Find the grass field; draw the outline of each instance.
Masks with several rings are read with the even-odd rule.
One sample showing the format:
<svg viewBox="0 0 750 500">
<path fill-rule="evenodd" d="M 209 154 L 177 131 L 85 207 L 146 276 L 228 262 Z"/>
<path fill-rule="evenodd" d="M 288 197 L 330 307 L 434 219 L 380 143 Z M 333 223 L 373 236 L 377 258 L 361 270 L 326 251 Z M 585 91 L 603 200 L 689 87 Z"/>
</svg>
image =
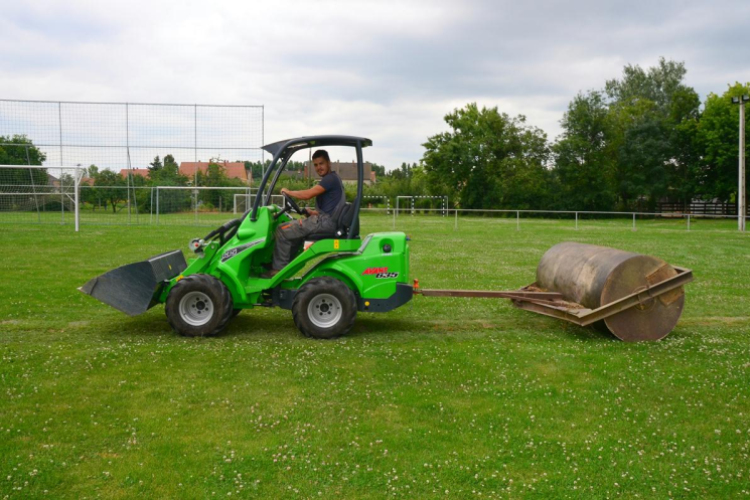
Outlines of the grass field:
<svg viewBox="0 0 750 500">
<path fill-rule="evenodd" d="M 686 231 L 684 221 L 646 221 L 633 233 L 628 220 L 584 221 L 576 232 L 571 221 L 525 220 L 517 232 L 515 219 L 460 219 L 458 232 L 449 218 L 400 216 L 397 226 L 412 236 L 412 275 L 426 288 L 512 289 L 533 282 L 537 262 L 547 248 L 561 241 L 579 241 L 656 255 L 674 264 L 692 268 L 697 281 L 687 286 L 686 311 L 674 332 L 658 343 L 625 344 L 605 334 L 514 309 L 506 300 L 422 298 L 388 314 L 360 314 L 349 337 L 327 342 L 302 338 L 286 310 L 257 309 L 241 313 L 221 337 L 188 340 L 171 333 L 161 306 L 132 319 L 76 291 L 77 286 L 108 269 L 174 248 L 185 248 L 189 238 L 207 233 L 206 228 L 170 227 L 83 226 L 77 235 L 69 225 L 3 225 L 0 302 L 0 498 L 670 498 L 736 498 L 750 494 L 750 235 L 738 235 L 735 222 L 698 222 Z M 364 216 L 362 233 L 391 229 L 391 218 Z"/>
</svg>

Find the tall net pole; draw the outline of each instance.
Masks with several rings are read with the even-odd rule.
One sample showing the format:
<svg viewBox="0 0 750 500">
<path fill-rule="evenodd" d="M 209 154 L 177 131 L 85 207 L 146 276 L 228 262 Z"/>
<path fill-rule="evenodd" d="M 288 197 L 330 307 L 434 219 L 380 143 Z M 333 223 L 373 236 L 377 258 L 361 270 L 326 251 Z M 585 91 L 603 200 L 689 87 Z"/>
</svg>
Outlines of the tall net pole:
<svg viewBox="0 0 750 500">
<path fill-rule="evenodd" d="M 746 229 L 746 216 L 747 208 L 746 187 L 745 164 L 745 102 L 743 98 L 740 103 L 739 146 L 739 176 L 738 199 L 738 229 L 743 233 Z"/>
</svg>

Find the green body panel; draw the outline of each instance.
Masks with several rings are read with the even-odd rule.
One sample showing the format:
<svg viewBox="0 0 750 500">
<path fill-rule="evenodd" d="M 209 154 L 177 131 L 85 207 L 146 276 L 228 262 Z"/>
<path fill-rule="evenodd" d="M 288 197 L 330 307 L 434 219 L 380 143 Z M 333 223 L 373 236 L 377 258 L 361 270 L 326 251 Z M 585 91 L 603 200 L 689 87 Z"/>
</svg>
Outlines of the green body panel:
<svg viewBox="0 0 750 500">
<path fill-rule="evenodd" d="M 339 279 L 352 289 L 357 296 L 363 299 L 387 299 L 396 293 L 396 283 L 409 284 L 409 250 L 406 234 L 398 232 L 373 233 L 362 239 L 326 239 L 315 242 L 295 258 L 273 278 L 269 279 L 259 277 L 267 270 L 262 266 L 271 262 L 274 245 L 274 233 L 277 225 L 293 220 L 285 215 L 273 220 L 278 207 L 269 206 L 259 208 L 256 222 L 247 217 L 241 223 L 235 235 L 222 245 L 216 240 L 210 242 L 203 248 L 203 254 L 192 260 L 182 274 L 174 278 L 162 291 L 158 298 L 159 302 L 165 302 L 170 289 L 181 279 L 192 274 L 209 274 L 221 279 L 230 291 L 235 309 L 243 309 L 269 302 L 274 288 L 295 290 L 311 279 L 323 276 L 330 276 Z"/>
</svg>

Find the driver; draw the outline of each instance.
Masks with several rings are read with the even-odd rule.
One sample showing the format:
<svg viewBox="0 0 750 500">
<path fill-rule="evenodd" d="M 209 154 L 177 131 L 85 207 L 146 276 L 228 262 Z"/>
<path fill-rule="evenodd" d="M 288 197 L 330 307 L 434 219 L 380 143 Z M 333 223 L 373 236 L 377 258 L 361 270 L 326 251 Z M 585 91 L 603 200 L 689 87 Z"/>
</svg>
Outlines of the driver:
<svg viewBox="0 0 750 500">
<path fill-rule="evenodd" d="M 326 150 L 317 150 L 312 156 L 314 169 L 321 178 L 319 183 L 310 189 L 295 191 L 283 188 L 280 193 L 302 200 L 308 200 L 315 197 L 317 210 L 304 209 L 307 219 L 293 220 L 279 225 L 275 232 L 276 243 L 273 254 L 272 269 L 261 276 L 265 278 L 271 278 L 287 265 L 291 260 L 296 251 L 308 235 L 316 233 L 335 233 L 337 224 L 333 216 L 337 208 L 345 198 L 343 184 L 337 173 L 331 171 L 331 164 L 329 155 Z"/>
</svg>

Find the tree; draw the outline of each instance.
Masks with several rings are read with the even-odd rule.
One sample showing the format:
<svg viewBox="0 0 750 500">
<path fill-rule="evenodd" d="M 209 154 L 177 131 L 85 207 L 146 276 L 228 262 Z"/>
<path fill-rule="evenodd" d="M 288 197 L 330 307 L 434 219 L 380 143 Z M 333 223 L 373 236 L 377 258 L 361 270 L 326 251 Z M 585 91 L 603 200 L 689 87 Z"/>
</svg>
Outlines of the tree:
<svg viewBox="0 0 750 500">
<path fill-rule="evenodd" d="M 4 136 L 0 135 L 0 164 L 7 165 L 41 165 L 46 159 L 46 155 L 33 144 L 32 140 L 25 135 Z M 44 186 L 49 183 L 48 176 L 46 169 L 3 169 L 2 176 L 2 182 L 20 185 Z"/>
<path fill-rule="evenodd" d="M 474 103 L 445 115 L 445 121 L 452 130 L 430 137 L 423 146 L 427 149 L 422 160 L 427 177 L 433 189 L 441 189 L 458 194 L 461 206 L 465 208 L 491 208 L 506 207 L 519 203 L 524 207 L 537 208 L 545 205 L 545 185 L 549 172 L 544 168 L 549 154 L 545 134 L 537 128 L 526 126 L 523 115 L 513 118 L 495 108 L 480 108 Z"/>
<path fill-rule="evenodd" d="M 737 166 L 738 162 L 739 120 L 739 106 L 731 104 L 731 98 L 750 93 L 750 83 L 745 84 L 735 83 L 721 96 L 712 93 L 708 95 L 698 129 L 697 134 L 703 155 L 702 159 L 699 192 L 706 198 L 716 198 L 727 201 L 735 201 L 738 188 Z M 749 118 L 746 110 L 746 131 Z"/>
<path fill-rule="evenodd" d="M 156 159 L 150 164 L 148 177 L 152 185 L 165 186 L 187 186 L 189 181 L 188 177 L 180 174 L 178 165 L 171 153 L 164 156 L 163 164 L 157 155 Z"/>
<path fill-rule="evenodd" d="M 614 176 L 617 193 L 623 208 L 632 208 L 644 199 L 651 210 L 659 199 L 667 197 L 690 200 L 695 190 L 689 174 L 695 171 L 697 158 L 692 145 L 685 143 L 690 137 L 698 116 L 699 100 L 696 92 L 682 83 L 686 73 L 684 63 L 660 59 L 658 65 L 645 70 L 637 66 L 628 65 L 624 68 L 622 80 L 613 79 L 605 83 L 605 91 L 609 99 L 609 114 L 611 123 L 610 146 L 615 168 Z"/>
<path fill-rule="evenodd" d="M 569 210 L 612 210 L 616 197 L 614 185 L 614 166 L 608 144 L 611 134 L 608 111 L 603 94 L 597 91 L 591 91 L 585 94 L 579 93 L 570 104 L 561 122 L 564 131 L 562 137 L 553 147 L 555 162 L 554 174 L 559 185 L 556 204 L 559 208 Z"/>
<path fill-rule="evenodd" d="M 379 179 L 385 177 L 386 173 L 386 170 L 384 166 L 375 163 L 371 163 L 371 171 L 375 172 L 377 178 Z"/>
<path fill-rule="evenodd" d="M 700 165 L 700 149 L 697 144 L 700 100 L 695 90 L 683 84 L 686 71 L 684 63 L 661 59 L 657 66 L 645 70 L 636 65 L 625 65 L 622 78 L 607 81 L 603 90 L 579 94 L 570 104 L 562 123 L 564 132 L 553 148 L 555 155 L 555 175 L 559 185 L 558 207 L 575 209 L 608 210 L 618 207 L 625 209 L 643 208 L 654 209 L 661 199 L 670 199 L 688 202 L 695 196 Z"/>
<path fill-rule="evenodd" d="M 98 188 L 108 188 L 98 190 L 102 198 L 111 205 L 113 213 L 117 213 L 117 205 L 127 197 L 126 183 L 122 176 L 115 172 L 106 169 L 99 172 L 98 176 L 94 180 L 94 186 Z"/>
<path fill-rule="evenodd" d="M 163 167 L 162 163 L 159 156 L 158 155 L 154 158 L 153 162 L 150 163 L 148 167 L 149 175 L 159 172 Z"/>
<path fill-rule="evenodd" d="M 248 187 L 242 180 L 229 178 L 226 174 L 224 166 L 219 163 L 217 159 L 211 159 L 205 173 L 198 171 L 197 174 L 198 185 L 206 187 Z M 223 190 L 214 189 L 210 190 L 202 190 L 199 195 L 199 199 L 207 209 L 230 210 L 233 205 L 233 196 L 236 192 L 232 190 Z"/>
</svg>

